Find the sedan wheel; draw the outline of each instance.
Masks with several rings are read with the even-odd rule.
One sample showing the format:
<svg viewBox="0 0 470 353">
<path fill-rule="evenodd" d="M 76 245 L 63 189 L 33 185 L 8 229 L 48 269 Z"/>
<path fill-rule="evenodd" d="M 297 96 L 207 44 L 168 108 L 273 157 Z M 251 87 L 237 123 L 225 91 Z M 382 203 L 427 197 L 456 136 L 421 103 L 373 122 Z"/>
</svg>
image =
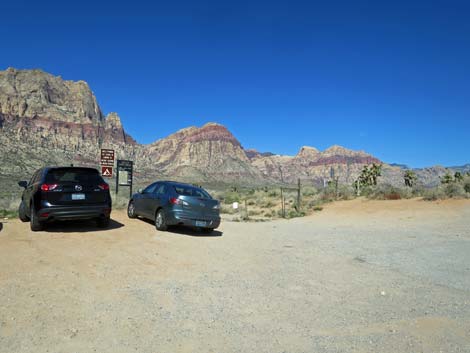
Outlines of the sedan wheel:
<svg viewBox="0 0 470 353">
<path fill-rule="evenodd" d="M 137 216 L 136 212 L 135 211 L 135 206 L 134 201 L 130 201 L 128 205 L 128 208 L 127 213 L 129 218 L 136 218 Z"/>
<path fill-rule="evenodd" d="M 166 224 L 166 222 L 163 210 L 159 210 L 156 215 L 155 220 L 155 225 L 157 230 L 162 231 L 166 231 L 168 228 Z"/>
</svg>

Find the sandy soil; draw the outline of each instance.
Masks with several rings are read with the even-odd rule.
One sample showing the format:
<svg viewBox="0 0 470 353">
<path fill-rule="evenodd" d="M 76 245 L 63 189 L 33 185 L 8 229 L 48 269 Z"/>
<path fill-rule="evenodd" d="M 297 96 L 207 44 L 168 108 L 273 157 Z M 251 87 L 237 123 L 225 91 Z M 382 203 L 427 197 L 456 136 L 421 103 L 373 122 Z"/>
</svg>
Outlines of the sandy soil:
<svg viewBox="0 0 470 353">
<path fill-rule="evenodd" d="M 31 233 L 28 224 L 13 220 L 3 221 L 3 229 L 0 233 L 0 352 L 309 352 L 470 352 L 470 201 L 449 201 L 434 203 L 415 200 L 397 201 L 377 201 L 355 200 L 331 204 L 321 212 L 305 218 L 259 223 L 226 222 L 211 236 L 191 231 L 158 232 L 150 222 L 128 219 L 123 211 L 112 212 L 114 221 L 110 230 L 99 230 L 91 224 L 59 224 L 51 226 L 44 232 Z"/>
</svg>

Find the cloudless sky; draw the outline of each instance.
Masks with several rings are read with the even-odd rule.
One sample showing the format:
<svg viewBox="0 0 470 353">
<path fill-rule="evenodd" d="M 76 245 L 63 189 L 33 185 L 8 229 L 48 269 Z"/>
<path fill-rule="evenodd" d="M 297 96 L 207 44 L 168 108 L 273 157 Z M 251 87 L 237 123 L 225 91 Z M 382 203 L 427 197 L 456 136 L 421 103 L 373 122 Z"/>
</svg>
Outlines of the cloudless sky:
<svg viewBox="0 0 470 353">
<path fill-rule="evenodd" d="M 128 133 L 141 143 L 149 143 L 188 126 L 200 126 L 211 120 L 223 124 L 240 140 L 244 147 L 282 154 L 296 154 L 301 146 L 308 145 L 323 149 L 335 144 L 366 151 L 389 163 L 396 162 L 418 167 L 440 164 L 448 166 L 470 163 L 470 1 L 148 1 L 29 1 L 14 0 L 0 2 L 0 68 L 39 68 L 66 79 L 87 81 L 94 92 L 104 113 L 115 111 L 119 114 Z"/>
</svg>

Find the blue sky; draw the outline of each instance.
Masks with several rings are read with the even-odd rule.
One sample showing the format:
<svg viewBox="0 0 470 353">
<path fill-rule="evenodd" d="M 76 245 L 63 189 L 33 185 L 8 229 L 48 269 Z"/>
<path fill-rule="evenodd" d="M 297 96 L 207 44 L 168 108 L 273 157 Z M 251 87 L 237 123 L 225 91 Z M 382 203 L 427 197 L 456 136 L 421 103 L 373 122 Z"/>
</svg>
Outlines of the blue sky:
<svg viewBox="0 0 470 353">
<path fill-rule="evenodd" d="M 470 162 L 470 3 L 466 1 L 182 1 L 143 2 L 138 0 L 126 3 L 95 1 L 30 2 L 18 0 L 0 4 L 2 19 L 0 23 L 1 45 L 0 68 L 39 68 L 71 80 L 84 80 L 89 83 L 105 113 L 117 111 L 127 131 L 141 143 L 149 143 L 185 127 L 213 121 L 226 125 L 245 147 L 282 154 L 295 154 L 303 144 L 323 149 L 335 144 L 366 151 L 387 162 L 398 162 L 417 167 L 435 165 L 457 165 Z"/>
</svg>

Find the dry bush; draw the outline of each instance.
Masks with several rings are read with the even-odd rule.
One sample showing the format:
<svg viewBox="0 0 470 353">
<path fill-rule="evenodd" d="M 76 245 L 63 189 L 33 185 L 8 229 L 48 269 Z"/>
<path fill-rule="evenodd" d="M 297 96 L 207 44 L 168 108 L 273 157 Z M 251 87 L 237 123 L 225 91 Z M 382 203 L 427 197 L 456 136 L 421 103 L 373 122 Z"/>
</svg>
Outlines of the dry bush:
<svg viewBox="0 0 470 353">
<path fill-rule="evenodd" d="M 423 195 L 423 200 L 429 201 L 433 201 L 440 200 L 448 198 L 447 197 L 443 189 L 439 187 L 434 188 L 425 190 L 424 194 Z"/>
<path fill-rule="evenodd" d="M 467 193 L 466 193 L 463 185 L 459 183 L 451 183 L 443 186 L 445 195 L 450 198 L 465 198 L 467 197 Z"/>
<path fill-rule="evenodd" d="M 382 184 L 370 190 L 368 198 L 382 200 L 397 200 L 411 198 L 413 195 L 411 189 L 407 188 L 408 189 L 398 188 L 388 184 Z"/>
</svg>

